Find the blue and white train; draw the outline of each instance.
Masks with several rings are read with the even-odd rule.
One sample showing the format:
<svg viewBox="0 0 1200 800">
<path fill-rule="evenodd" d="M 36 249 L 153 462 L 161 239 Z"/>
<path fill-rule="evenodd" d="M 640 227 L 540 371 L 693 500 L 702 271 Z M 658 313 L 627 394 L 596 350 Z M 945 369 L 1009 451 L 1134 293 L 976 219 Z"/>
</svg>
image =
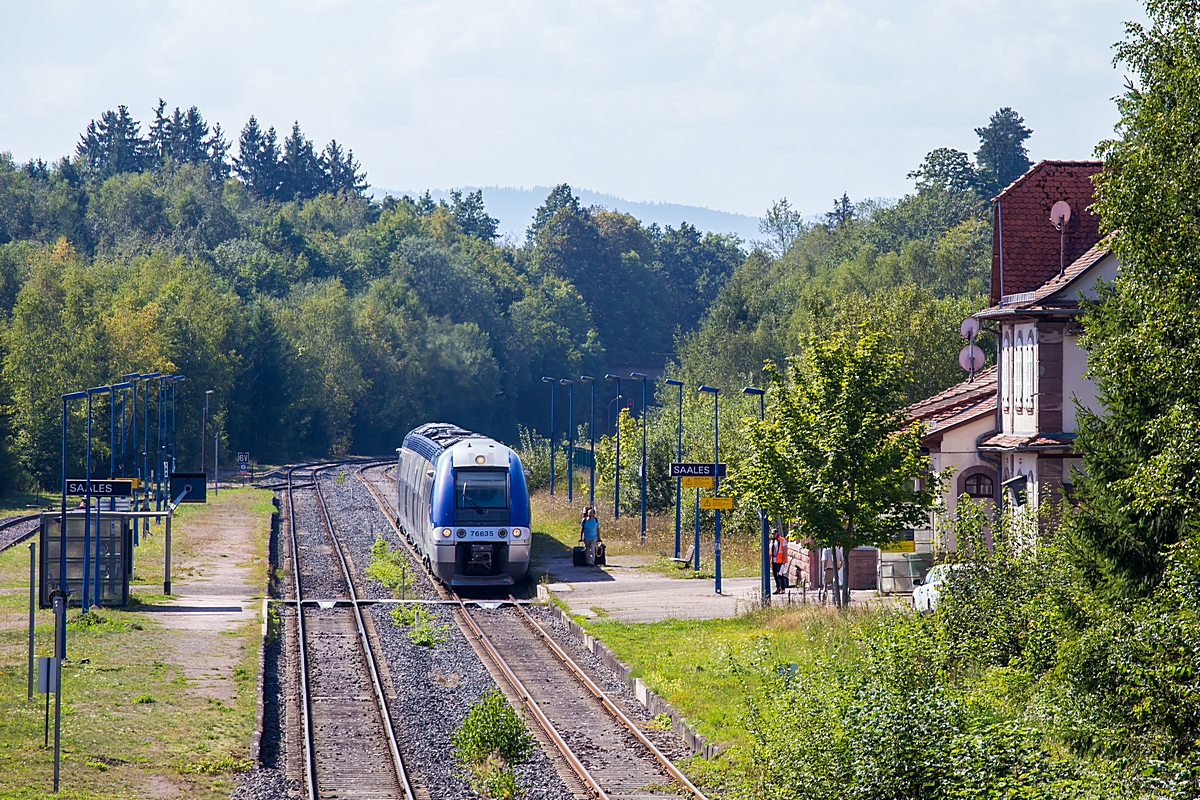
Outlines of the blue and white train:
<svg viewBox="0 0 1200 800">
<path fill-rule="evenodd" d="M 530 554 L 530 505 L 524 470 L 516 453 L 500 442 L 446 423 L 428 423 L 413 430 L 404 438 L 397 465 L 397 508 L 402 531 L 422 555 L 425 566 L 436 579 L 449 586 L 509 586 L 521 580 L 528 573 Z"/>
</svg>

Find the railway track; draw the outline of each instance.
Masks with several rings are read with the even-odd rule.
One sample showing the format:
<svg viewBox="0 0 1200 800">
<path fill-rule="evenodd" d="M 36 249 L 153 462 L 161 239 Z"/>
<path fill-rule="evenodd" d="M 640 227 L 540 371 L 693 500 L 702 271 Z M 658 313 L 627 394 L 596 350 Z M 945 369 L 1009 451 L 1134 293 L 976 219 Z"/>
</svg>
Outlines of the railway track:
<svg viewBox="0 0 1200 800">
<path fill-rule="evenodd" d="M 294 581 L 294 608 L 299 652 L 297 681 L 300 693 L 305 789 L 308 800 L 327 798 L 401 798 L 414 800 L 414 793 L 401 758 L 379 671 L 351 573 L 318 480 L 320 471 L 333 465 L 288 468 L 286 489 L 289 533 Z M 303 530 L 296 517 L 297 494 L 312 491 L 323 531 Z M 346 605 L 322 603 L 315 608 L 305 602 L 308 585 L 321 589 L 315 594 L 323 600 L 332 598 L 350 601 Z M 302 487 L 296 485 L 296 473 L 307 471 L 311 475 Z"/>
<path fill-rule="evenodd" d="M 705 796 L 646 736 L 632 719 L 605 693 L 537 621 L 512 598 L 506 598 L 511 608 L 470 607 L 463 599 L 440 584 L 436 587 L 444 599 L 456 601 L 456 619 L 465 634 L 477 644 L 476 649 L 508 686 L 512 696 L 520 700 L 587 795 L 605 800 L 642 800 L 679 795 L 705 800 Z M 382 488 L 389 491 L 394 482 L 384 468 L 359 468 L 358 475 L 392 525 L 397 525 L 397 514 Z M 368 473 L 380 475 L 377 481 Z"/>
</svg>

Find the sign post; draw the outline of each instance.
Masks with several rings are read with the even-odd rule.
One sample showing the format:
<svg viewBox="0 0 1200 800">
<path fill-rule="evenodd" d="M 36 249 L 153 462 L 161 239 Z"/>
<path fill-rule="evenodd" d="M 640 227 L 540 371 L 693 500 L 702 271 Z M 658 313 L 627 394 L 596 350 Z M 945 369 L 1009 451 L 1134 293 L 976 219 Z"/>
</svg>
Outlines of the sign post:
<svg viewBox="0 0 1200 800">
<path fill-rule="evenodd" d="M 35 577 L 36 559 L 36 542 L 29 543 L 30 563 L 29 623 L 28 664 L 28 691 L 27 700 L 32 700 L 33 688 L 35 612 L 36 581 Z"/>
<path fill-rule="evenodd" d="M 249 452 L 239 451 L 238 456 L 239 474 L 244 487 L 245 482 L 249 469 L 250 456 Z"/>
</svg>

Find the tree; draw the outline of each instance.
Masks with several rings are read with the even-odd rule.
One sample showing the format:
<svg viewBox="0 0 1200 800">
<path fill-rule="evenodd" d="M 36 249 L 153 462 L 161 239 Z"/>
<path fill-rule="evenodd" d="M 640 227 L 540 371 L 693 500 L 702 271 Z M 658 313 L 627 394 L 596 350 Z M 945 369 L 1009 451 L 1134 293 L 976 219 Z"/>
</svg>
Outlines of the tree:
<svg viewBox="0 0 1200 800">
<path fill-rule="evenodd" d="M 844 193 L 840 199 L 835 199 L 833 209 L 825 214 L 826 226 L 830 228 L 837 229 L 841 228 L 855 218 L 855 207 L 848 197 L 848 193 Z"/>
<path fill-rule="evenodd" d="M 797 210 L 792 208 L 786 197 L 773 203 L 772 206 L 759 222 L 759 232 L 769 237 L 768 248 L 777 256 L 781 256 L 789 250 L 792 245 L 806 229 L 802 214 Z"/>
<path fill-rule="evenodd" d="M 801 359 L 791 361 L 787 374 L 768 364 L 769 413 L 765 421 L 747 420 L 744 431 L 751 444 L 751 455 L 733 477 L 734 487 L 751 503 L 762 507 L 773 517 L 795 523 L 798 534 L 819 546 L 834 548 L 845 554 L 855 547 L 892 542 L 901 530 L 923 523 L 938 494 L 928 457 L 921 454 L 921 424 L 908 421 L 902 407 L 905 385 L 911 379 L 903 367 L 903 354 L 889 347 L 884 335 L 864 328 L 855 333 L 841 333 L 812 344 Z M 849 584 L 838 586 L 843 609 L 849 604 Z"/>
<path fill-rule="evenodd" d="M 335 139 L 330 141 L 320 157 L 322 166 L 326 174 L 328 190 L 335 193 L 342 191 L 355 194 L 360 194 L 367 189 L 366 173 L 361 171 L 361 166 L 354 158 L 352 149 L 344 154 L 339 143 Z"/>
<path fill-rule="evenodd" d="M 271 127 L 264 133 L 255 117 L 251 116 L 241 133 L 239 140 L 239 155 L 234 159 L 235 170 L 238 176 L 255 197 L 264 200 L 275 198 L 280 182 L 279 149 L 275 129 Z"/>
<path fill-rule="evenodd" d="M 144 167 L 143 153 L 144 143 L 140 135 L 140 123 L 132 118 L 126 106 L 120 105 L 116 112 L 109 110 L 103 113 L 99 122 L 92 120 L 88 125 L 76 149 L 85 170 L 100 181 L 117 174 L 128 172 L 140 172 Z"/>
<path fill-rule="evenodd" d="M 915 181 L 918 192 L 941 191 L 952 193 L 966 192 L 974 188 L 978 181 L 978 177 L 967 153 L 950 148 L 942 147 L 929 152 L 925 157 L 920 167 L 908 173 L 907 177 Z"/>
<path fill-rule="evenodd" d="M 1148 4 L 1149 28 L 1131 22 L 1116 55 L 1137 77 L 1118 100 L 1118 137 L 1097 147 L 1107 166 L 1096 181 L 1097 207 L 1121 267 L 1119 276 L 1089 307 L 1084 321 L 1088 366 L 1103 412 L 1079 408 L 1078 445 L 1084 453 L 1075 536 L 1097 582 L 1112 596 L 1147 595 L 1163 575 L 1166 550 L 1194 529 L 1200 508 L 1200 381 L 1200 189 L 1196 158 L 1200 112 L 1200 33 L 1195 2 L 1156 0 Z"/>
<path fill-rule="evenodd" d="M 975 155 L 981 188 L 987 198 L 997 194 L 1032 166 L 1024 142 L 1032 135 L 1032 130 L 1024 126 L 1024 119 L 1010 107 L 1003 107 L 992 115 L 987 126 L 974 129 L 980 140 L 980 146 Z"/>
<path fill-rule="evenodd" d="M 496 238 L 499 220 L 486 213 L 481 189 L 469 193 L 464 197 L 460 191 L 452 189 L 450 210 L 460 229 L 464 234 L 490 242 Z"/>
<path fill-rule="evenodd" d="M 279 186 L 276 191 L 278 199 L 285 201 L 299 199 L 310 199 L 328 189 L 328 181 L 324 166 L 314 150 L 313 142 L 303 135 L 297 120 L 289 136 L 284 141 L 281 160 L 279 164 Z"/>
</svg>

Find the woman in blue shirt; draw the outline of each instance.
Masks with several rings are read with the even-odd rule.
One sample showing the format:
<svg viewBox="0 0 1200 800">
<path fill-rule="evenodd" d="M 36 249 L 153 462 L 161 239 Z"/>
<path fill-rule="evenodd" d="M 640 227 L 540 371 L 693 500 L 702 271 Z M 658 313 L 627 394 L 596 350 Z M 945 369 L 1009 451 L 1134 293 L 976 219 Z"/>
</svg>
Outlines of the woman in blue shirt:
<svg viewBox="0 0 1200 800">
<path fill-rule="evenodd" d="M 589 507 L 586 511 L 581 524 L 581 536 L 584 542 L 586 563 L 590 566 L 595 566 L 597 545 L 599 541 L 598 524 L 594 508 Z"/>
</svg>

